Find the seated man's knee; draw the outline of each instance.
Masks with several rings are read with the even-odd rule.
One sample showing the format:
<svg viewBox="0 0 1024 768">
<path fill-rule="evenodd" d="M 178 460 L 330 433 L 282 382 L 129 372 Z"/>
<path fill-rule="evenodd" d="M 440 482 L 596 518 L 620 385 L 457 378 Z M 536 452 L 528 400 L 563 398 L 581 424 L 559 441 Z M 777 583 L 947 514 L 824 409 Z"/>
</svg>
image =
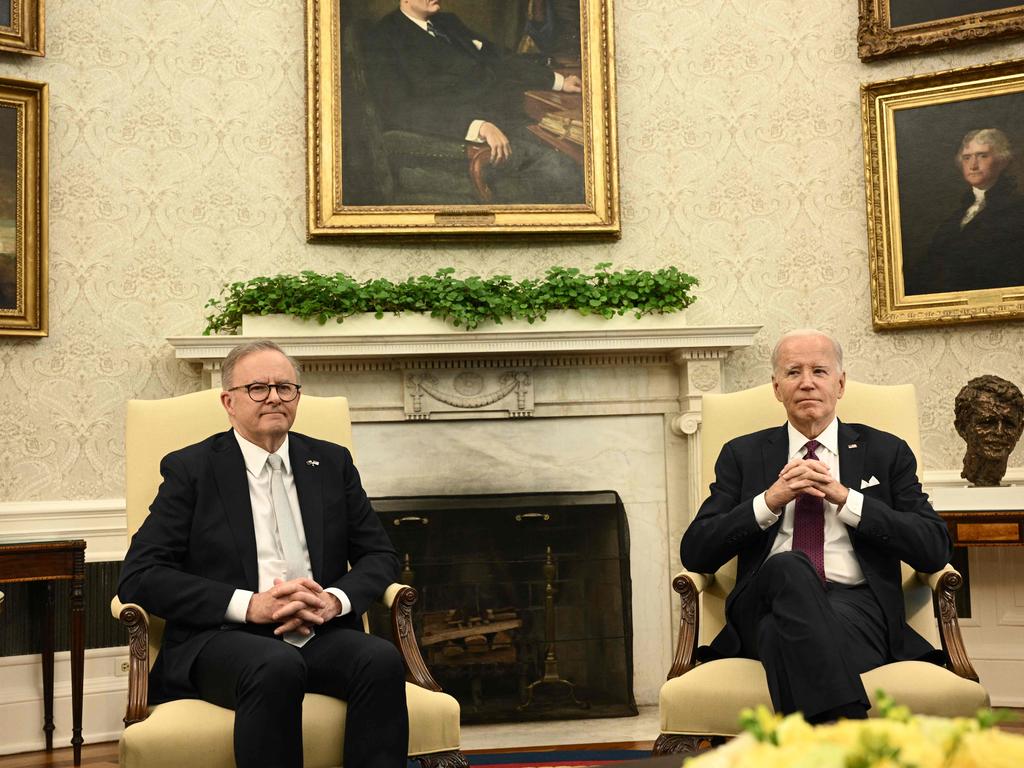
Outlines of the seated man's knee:
<svg viewBox="0 0 1024 768">
<path fill-rule="evenodd" d="M 301 654 L 294 647 L 280 641 L 277 645 L 253 662 L 244 682 L 259 686 L 268 685 L 273 686 L 275 690 L 304 692 L 305 688 L 307 669 Z"/>
<path fill-rule="evenodd" d="M 363 671 L 369 678 L 380 681 L 390 680 L 404 683 L 406 672 L 404 662 L 400 653 L 395 645 L 379 638 L 373 638 L 378 641 L 368 644 L 362 653 L 363 659 Z"/>
<path fill-rule="evenodd" d="M 800 551 L 788 551 L 779 553 L 767 559 L 760 568 L 758 579 L 771 585 L 781 586 L 794 579 L 813 579 L 816 583 L 820 580 L 814 568 L 806 554 Z"/>
</svg>

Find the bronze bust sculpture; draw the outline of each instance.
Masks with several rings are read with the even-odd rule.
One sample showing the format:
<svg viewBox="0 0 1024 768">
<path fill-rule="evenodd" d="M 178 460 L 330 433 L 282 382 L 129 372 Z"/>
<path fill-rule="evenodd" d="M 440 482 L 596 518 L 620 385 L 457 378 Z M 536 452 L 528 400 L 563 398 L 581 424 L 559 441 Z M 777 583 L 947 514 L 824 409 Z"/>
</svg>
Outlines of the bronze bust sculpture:
<svg viewBox="0 0 1024 768">
<path fill-rule="evenodd" d="M 1008 458 L 1022 434 L 1024 427 L 1024 396 L 1019 388 L 1009 381 L 993 375 L 984 375 L 970 380 L 955 397 L 955 429 L 968 444 L 961 476 L 977 486 L 998 486 L 1006 471 Z"/>
</svg>

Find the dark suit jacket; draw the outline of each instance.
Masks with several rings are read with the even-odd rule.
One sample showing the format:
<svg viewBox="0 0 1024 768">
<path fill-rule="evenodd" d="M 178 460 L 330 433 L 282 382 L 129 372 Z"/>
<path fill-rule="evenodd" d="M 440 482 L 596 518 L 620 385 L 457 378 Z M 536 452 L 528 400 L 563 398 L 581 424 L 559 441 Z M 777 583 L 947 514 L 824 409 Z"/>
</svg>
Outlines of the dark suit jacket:
<svg viewBox="0 0 1024 768">
<path fill-rule="evenodd" d="M 243 455 L 231 430 L 167 455 L 160 464 L 163 480 L 148 516 L 133 539 L 123 565 L 118 593 L 122 602 L 134 602 L 166 620 L 163 647 L 151 676 L 151 701 L 196 696 L 190 678 L 191 666 L 202 646 L 217 632 L 239 630 L 243 625 L 225 624 L 225 611 L 236 588 L 258 591 L 258 566 L 253 518 Z M 394 548 L 364 492 L 349 451 L 343 447 L 292 432 L 289 441 L 289 455 L 298 495 L 314 580 L 325 587 L 334 586 L 344 591 L 352 603 L 352 612 L 334 621 L 353 628 L 361 628 L 360 616 L 398 576 L 399 564 Z"/>
<path fill-rule="evenodd" d="M 960 223 L 968 208 L 975 200 L 973 191 L 966 192 L 959 208 L 938 227 L 930 244 L 925 263 L 917 265 L 908 265 L 905 287 L 907 293 L 912 294 L 1022 286 L 1024 282 L 1024 198 L 1016 191 L 1016 182 L 1010 174 L 1005 173 L 986 193 L 985 207 L 961 230 Z"/>
<path fill-rule="evenodd" d="M 840 483 L 865 495 L 859 527 L 848 528 L 854 551 L 868 585 L 884 612 L 891 658 L 895 661 L 930 656 L 935 650 L 905 623 L 900 563 L 901 559 L 919 571 L 932 572 L 946 566 L 952 551 L 945 523 L 933 510 L 917 479 L 915 457 L 906 442 L 895 436 L 864 425 L 839 423 Z M 768 555 L 783 520 L 762 531 L 753 512 L 753 498 L 769 488 L 788 459 L 789 443 L 786 425 L 735 438 L 724 446 L 715 466 L 715 480 L 710 487 L 710 495 L 683 536 L 680 552 L 683 565 L 690 571 L 712 573 L 737 556 L 737 583 L 726 602 L 727 625 L 711 644 L 712 655 L 731 657 L 740 653 L 740 641 L 729 610 Z M 880 483 L 861 490 L 861 482 L 874 476 Z"/>
<path fill-rule="evenodd" d="M 383 17 L 372 30 L 368 50 L 368 82 L 379 103 L 385 128 L 435 134 L 458 139 L 464 138 L 472 121 L 478 119 L 492 122 L 504 130 L 512 123 L 524 124 L 526 119 L 522 104 L 524 90 L 552 88 L 554 73 L 540 64 L 509 53 L 467 28 L 456 15 L 438 12 L 429 21 L 451 39 L 451 44 L 431 36 L 398 10 Z M 472 39 L 483 41 L 483 48 L 477 51 Z"/>
</svg>

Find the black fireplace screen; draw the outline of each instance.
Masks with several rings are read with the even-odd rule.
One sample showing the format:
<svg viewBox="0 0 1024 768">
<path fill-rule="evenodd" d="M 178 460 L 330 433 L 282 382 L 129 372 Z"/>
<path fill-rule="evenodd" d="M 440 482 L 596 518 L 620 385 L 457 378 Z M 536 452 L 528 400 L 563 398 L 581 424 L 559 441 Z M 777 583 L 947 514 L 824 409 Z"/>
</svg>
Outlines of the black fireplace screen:
<svg viewBox="0 0 1024 768">
<path fill-rule="evenodd" d="M 402 581 L 415 587 L 421 596 L 415 614 L 417 637 L 430 670 L 445 691 L 459 699 L 465 723 L 500 722 L 513 720 L 624 716 L 637 713 L 632 690 L 632 632 L 628 526 L 620 497 L 613 491 L 380 498 L 373 500 L 403 561 Z M 383 609 L 371 612 L 371 629 L 386 638 L 391 628 Z"/>
</svg>

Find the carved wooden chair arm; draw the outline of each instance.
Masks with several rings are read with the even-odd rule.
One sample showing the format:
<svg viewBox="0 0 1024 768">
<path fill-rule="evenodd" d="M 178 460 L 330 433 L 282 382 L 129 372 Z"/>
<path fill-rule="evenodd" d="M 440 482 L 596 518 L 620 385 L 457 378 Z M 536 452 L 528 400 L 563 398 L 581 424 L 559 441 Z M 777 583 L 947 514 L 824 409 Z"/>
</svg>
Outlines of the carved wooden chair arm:
<svg viewBox="0 0 1024 768">
<path fill-rule="evenodd" d="M 672 666 L 666 679 L 670 679 L 680 676 L 695 666 L 695 657 L 699 632 L 699 594 L 710 586 L 714 580 L 714 574 L 701 574 L 683 570 L 673 578 L 672 587 L 680 596 L 681 607 L 678 637 Z"/>
<path fill-rule="evenodd" d="M 144 720 L 148 715 L 149 636 L 149 614 L 139 605 L 132 603 L 124 604 L 115 596 L 111 602 L 111 614 L 128 628 L 129 636 L 129 655 L 128 698 L 124 722 L 126 726 Z"/>
<path fill-rule="evenodd" d="M 968 657 L 960 630 L 954 595 L 963 585 L 963 576 L 948 563 L 942 570 L 932 573 L 917 573 L 918 578 L 932 589 L 937 608 L 940 636 L 942 647 L 949 657 L 951 669 L 958 676 L 978 682 L 979 678 Z"/>
<path fill-rule="evenodd" d="M 411 586 L 393 583 L 387 589 L 382 599 L 385 606 L 390 607 L 393 638 L 403 658 L 407 671 L 407 680 L 425 689 L 438 692 L 442 689 L 432 676 L 423 658 L 415 635 L 412 618 L 412 610 L 418 599 L 418 592 Z"/>
<path fill-rule="evenodd" d="M 468 171 L 472 186 L 480 202 L 489 203 L 493 201 L 493 192 L 485 179 L 485 170 L 490 163 L 490 149 L 488 145 L 483 145 L 467 143 L 466 148 L 466 154 L 468 162 Z"/>
</svg>

